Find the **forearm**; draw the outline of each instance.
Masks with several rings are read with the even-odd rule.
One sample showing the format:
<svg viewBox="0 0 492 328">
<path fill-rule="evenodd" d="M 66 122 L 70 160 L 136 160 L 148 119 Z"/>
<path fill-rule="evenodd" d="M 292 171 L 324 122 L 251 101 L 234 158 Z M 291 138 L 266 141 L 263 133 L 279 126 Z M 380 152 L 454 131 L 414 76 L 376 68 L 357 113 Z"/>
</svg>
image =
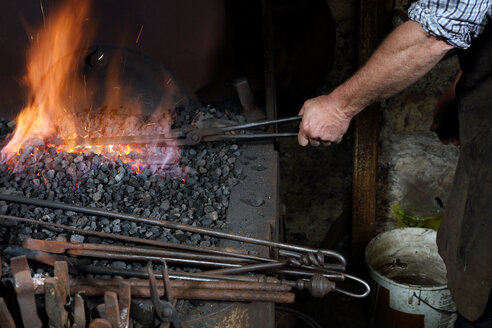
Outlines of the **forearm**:
<svg viewBox="0 0 492 328">
<path fill-rule="evenodd" d="M 407 87 L 426 74 L 453 47 L 444 40 L 428 35 L 417 22 L 410 21 L 403 24 L 392 32 L 374 53 L 365 65 L 352 77 L 333 91 L 330 97 L 337 102 L 339 110 L 350 118 L 372 103 L 391 96 Z"/>
</svg>

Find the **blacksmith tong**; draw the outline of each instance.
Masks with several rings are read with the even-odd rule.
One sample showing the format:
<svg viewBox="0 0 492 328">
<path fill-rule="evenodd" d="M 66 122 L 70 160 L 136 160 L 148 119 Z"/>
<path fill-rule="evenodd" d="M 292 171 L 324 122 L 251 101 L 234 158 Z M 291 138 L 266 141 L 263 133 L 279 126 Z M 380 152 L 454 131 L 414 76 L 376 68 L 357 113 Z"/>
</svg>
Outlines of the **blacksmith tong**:
<svg viewBox="0 0 492 328">
<path fill-rule="evenodd" d="M 203 142 L 226 140 L 253 140 L 269 138 L 286 137 L 290 137 L 297 136 L 298 132 L 276 133 L 262 133 L 240 134 L 226 134 L 229 132 L 239 131 L 243 130 L 257 128 L 282 123 L 300 120 L 302 120 L 302 116 L 297 116 L 280 119 L 261 121 L 223 127 L 207 128 L 194 128 L 190 127 L 171 130 L 169 135 L 165 136 L 169 141 L 163 141 L 167 144 L 174 145 L 194 145 Z"/>
<path fill-rule="evenodd" d="M 179 315 L 175 307 L 175 301 L 172 294 L 172 289 L 171 284 L 169 278 L 167 265 L 164 260 L 162 270 L 162 274 L 164 290 L 164 300 L 160 299 L 159 293 L 155 277 L 152 269 L 152 265 L 150 261 L 147 267 L 149 280 L 149 285 L 152 302 L 154 306 L 155 312 L 158 319 L 168 328 L 170 323 L 175 328 L 181 328 L 181 324 L 180 322 Z"/>
<path fill-rule="evenodd" d="M 181 128 L 172 129 L 168 132 L 164 134 L 143 135 L 133 136 L 118 136 L 91 138 L 79 138 L 67 140 L 56 140 L 53 144 L 75 144 L 81 146 L 91 146 L 145 144 L 169 146 L 176 146 L 195 145 L 201 142 L 207 142 L 225 140 L 256 140 L 269 138 L 288 137 L 292 137 L 297 136 L 298 132 L 274 133 L 232 133 L 282 123 L 302 120 L 302 116 L 295 116 L 296 117 L 280 118 L 282 119 L 260 121 L 222 127 L 198 128 L 192 126 Z"/>
</svg>

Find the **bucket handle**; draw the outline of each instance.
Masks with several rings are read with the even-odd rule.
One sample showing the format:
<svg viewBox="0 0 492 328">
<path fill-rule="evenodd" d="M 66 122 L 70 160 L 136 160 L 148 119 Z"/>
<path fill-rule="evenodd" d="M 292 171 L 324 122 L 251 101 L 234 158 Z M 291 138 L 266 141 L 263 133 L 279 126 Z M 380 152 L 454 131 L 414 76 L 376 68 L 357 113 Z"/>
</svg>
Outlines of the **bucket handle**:
<svg viewBox="0 0 492 328">
<path fill-rule="evenodd" d="M 457 311 L 450 311 L 442 309 L 437 308 L 433 306 L 426 301 L 424 300 L 420 297 L 414 292 L 413 295 L 413 297 L 417 298 L 418 300 L 439 313 L 447 315 L 451 315 L 457 313 Z"/>
<path fill-rule="evenodd" d="M 365 289 L 365 291 L 361 294 L 359 294 L 335 287 L 334 290 L 340 293 L 356 298 L 363 298 L 369 295 L 371 289 L 368 283 L 361 279 L 357 277 L 348 274 L 344 274 L 344 277 L 355 281 L 363 285 Z"/>
</svg>

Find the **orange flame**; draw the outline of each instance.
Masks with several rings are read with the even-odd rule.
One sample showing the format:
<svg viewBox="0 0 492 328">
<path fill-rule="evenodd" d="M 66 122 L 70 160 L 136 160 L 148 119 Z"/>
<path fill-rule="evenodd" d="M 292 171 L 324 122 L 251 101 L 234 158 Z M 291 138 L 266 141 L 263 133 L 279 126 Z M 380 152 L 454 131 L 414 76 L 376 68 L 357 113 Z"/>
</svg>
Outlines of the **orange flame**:
<svg viewBox="0 0 492 328">
<path fill-rule="evenodd" d="M 46 22 L 28 53 L 27 74 L 24 78 L 30 93 L 31 103 L 20 112 L 16 119 L 16 128 L 13 136 L 9 143 L 2 150 L 2 156 L 13 154 L 23 147 L 24 142 L 32 138 L 38 138 L 43 139 L 54 134 L 59 126 L 59 124 L 63 124 L 63 131 L 75 132 L 74 123 L 66 118 L 68 109 L 63 106 L 65 101 L 64 86 L 72 82 L 71 77 L 76 58 L 74 54 L 75 50 L 87 47 L 92 36 L 92 29 L 88 23 L 89 1 L 68 1 L 58 9 Z"/>
<path fill-rule="evenodd" d="M 88 49 L 95 31 L 93 22 L 89 19 L 90 9 L 89 1 L 79 0 L 68 0 L 48 16 L 45 24 L 39 31 L 28 52 L 27 73 L 25 77 L 25 83 L 29 91 L 29 105 L 24 108 L 16 118 L 16 128 L 8 143 L 1 151 L 1 160 L 15 166 L 19 157 L 28 158 L 27 154 L 23 154 L 23 150 L 35 147 L 42 151 L 52 146 L 59 152 L 72 152 L 76 153 L 91 152 L 104 155 L 115 160 L 119 159 L 124 163 L 130 163 L 135 172 L 141 172 L 144 165 L 164 166 L 168 163 L 177 162 L 177 153 L 154 145 L 137 146 L 133 145 L 90 145 L 82 146 L 66 141 L 101 136 L 131 135 L 144 134 L 165 134 L 170 128 L 171 117 L 168 104 L 172 103 L 172 98 L 177 89 L 172 89 L 166 99 L 156 109 L 149 121 L 141 118 L 135 112 L 140 112 L 141 104 L 132 100 L 118 99 L 124 96 L 120 88 L 122 76 L 117 61 L 109 62 L 105 96 L 106 108 L 96 113 L 91 113 L 93 105 L 86 89 L 86 79 L 78 76 L 78 70 L 81 60 L 81 50 Z M 117 113 L 118 104 L 123 100 L 131 109 L 132 115 Z M 50 140 L 64 140 L 65 145 L 51 145 Z M 83 119 L 83 114 L 76 106 L 88 109 L 87 117 Z M 169 85 L 172 79 L 166 76 L 161 83 Z M 35 157 L 35 152 L 29 155 Z"/>
</svg>

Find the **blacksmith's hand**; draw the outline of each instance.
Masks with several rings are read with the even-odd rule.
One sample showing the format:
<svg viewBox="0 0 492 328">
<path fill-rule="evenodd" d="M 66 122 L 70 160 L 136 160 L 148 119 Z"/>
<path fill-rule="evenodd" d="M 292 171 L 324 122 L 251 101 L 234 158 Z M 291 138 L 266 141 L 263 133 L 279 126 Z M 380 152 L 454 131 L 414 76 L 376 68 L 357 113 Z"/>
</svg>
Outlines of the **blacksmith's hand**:
<svg viewBox="0 0 492 328">
<path fill-rule="evenodd" d="M 333 143 L 339 143 L 347 130 L 352 117 L 343 112 L 342 108 L 337 106 L 337 102 L 332 95 L 325 95 L 307 100 L 298 114 L 303 116 L 298 136 L 298 141 L 301 146 L 306 146 L 309 144 L 316 146 L 322 145 L 327 146 Z"/>
</svg>

